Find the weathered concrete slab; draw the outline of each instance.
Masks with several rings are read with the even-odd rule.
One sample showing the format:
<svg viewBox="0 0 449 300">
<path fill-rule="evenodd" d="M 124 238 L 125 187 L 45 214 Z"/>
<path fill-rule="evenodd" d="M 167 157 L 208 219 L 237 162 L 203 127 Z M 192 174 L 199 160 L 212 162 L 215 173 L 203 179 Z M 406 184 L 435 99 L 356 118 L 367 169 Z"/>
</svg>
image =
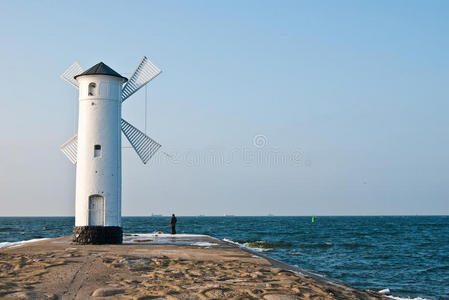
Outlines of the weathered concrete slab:
<svg viewBox="0 0 449 300">
<path fill-rule="evenodd" d="M 379 299 L 383 297 L 376 293 L 360 291 L 341 285 L 333 284 L 312 276 L 303 275 L 288 270 L 288 266 L 243 250 L 234 245 L 208 236 L 194 235 L 183 235 L 151 234 L 137 235 L 124 235 L 124 245 L 72 245 L 70 237 L 45 240 L 5 247 L 0 249 L 0 296 L 9 299 Z"/>
</svg>

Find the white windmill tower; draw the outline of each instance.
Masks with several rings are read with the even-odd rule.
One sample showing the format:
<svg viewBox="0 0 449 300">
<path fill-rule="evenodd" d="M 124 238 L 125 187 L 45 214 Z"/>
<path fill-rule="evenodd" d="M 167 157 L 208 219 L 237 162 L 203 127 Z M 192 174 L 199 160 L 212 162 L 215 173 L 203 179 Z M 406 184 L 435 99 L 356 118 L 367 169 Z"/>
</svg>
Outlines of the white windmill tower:
<svg viewBox="0 0 449 300">
<path fill-rule="evenodd" d="M 79 90 L 79 107 L 78 132 L 59 148 L 76 167 L 76 191 L 75 224 L 73 231 L 73 242 L 81 244 L 117 244 L 122 243 L 121 214 L 121 134 L 122 131 L 145 165 L 156 152 L 162 146 L 121 118 L 121 106 L 123 102 L 154 78 L 162 72 L 144 56 L 129 80 L 116 72 L 102 62 L 84 71 L 77 61 L 60 76 L 66 81 Z"/>
</svg>

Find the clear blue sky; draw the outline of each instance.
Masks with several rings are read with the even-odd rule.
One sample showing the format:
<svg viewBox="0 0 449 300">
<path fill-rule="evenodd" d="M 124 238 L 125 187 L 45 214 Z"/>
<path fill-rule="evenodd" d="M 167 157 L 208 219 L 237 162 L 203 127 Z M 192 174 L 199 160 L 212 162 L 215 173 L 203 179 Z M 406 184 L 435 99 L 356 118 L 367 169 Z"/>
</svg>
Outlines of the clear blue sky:
<svg viewBox="0 0 449 300">
<path fill-rule="evenodd" d="M 1 116 L 0 163 L 1 215 L 74 215 L 74 168 L 57 147 L 73 135 L 73 109 L 75 90 L 58 77 L 76 59 L 87 69 L 101 60 L 123 75 L 129 75 L 144 54 L 164 71 L 148 87 L 148 132 L 172 158 L 160 153 L 145 167 L 131 149 L 123 149 L 123 215 L 146 215 L 153 213 L 188 215 L 220 215 L 224 213 L 240 215 L 352 215 L 381 214 L 449 214 L 449 1 L 135 1 L 131 2 L 91 1 L 0 1 L 0 52 Z M 123 117 L 144 130 L 144 90 L 123 104 Z M 253 138 L 262 134 L 262 148 L 255 147 Z"/>
</svg>

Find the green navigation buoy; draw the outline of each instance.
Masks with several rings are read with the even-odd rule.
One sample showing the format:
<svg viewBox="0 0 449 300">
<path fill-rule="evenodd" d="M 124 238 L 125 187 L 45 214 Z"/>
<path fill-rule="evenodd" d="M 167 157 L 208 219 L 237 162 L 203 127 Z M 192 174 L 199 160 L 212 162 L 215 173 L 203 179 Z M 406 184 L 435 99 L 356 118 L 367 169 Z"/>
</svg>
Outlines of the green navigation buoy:
<svg viewBox="0 0 449 300">
<path fill-rule="evenodd" d="M 315 221 L 315 216 L 312 216 L 312 223 L 316 222 Z"/>
</svg>

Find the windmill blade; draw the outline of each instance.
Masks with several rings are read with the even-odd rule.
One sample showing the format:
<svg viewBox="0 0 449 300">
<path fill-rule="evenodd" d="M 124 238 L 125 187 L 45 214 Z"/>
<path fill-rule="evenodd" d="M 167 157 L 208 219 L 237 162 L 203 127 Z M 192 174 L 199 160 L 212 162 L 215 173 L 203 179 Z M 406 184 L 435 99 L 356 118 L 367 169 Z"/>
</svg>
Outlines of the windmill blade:
<svg viewBox="0 0 449 300">
<path fill-rule="evenodd" d="M 73 86 L 78 89 L 79 88 L 79 84 L 78 83 L 74 78 L 75 76 L 80 74 L 84 71 L 79 62 L 77 61 L 75 61 L 61 76 L 61 78 Z"/>
<path fill-rule="evenodd" d="M 59 148 L 67 157 L 73 164 L 76 164 L 77 160 L 77 156 L 78 138 L 76 133 L 75 135 L 62 145 Z"/>
<path fill-rule="evenodd" d="M 145 165 L 149 160 L 159 149 L 162 146 L 123 119 L 121 121 L 121 127 L 124 134 L 136 152 Z"/>
<path fill-rule="evenodd" d="M 124 101 L 137 91 L 144 86 L 150 81 L 160 74 L 162 71 L 155 66 L 145 55 L 136 69 L 126 84 L 123 89 L 122 96 L 122 102 Z"/>
</svg>

